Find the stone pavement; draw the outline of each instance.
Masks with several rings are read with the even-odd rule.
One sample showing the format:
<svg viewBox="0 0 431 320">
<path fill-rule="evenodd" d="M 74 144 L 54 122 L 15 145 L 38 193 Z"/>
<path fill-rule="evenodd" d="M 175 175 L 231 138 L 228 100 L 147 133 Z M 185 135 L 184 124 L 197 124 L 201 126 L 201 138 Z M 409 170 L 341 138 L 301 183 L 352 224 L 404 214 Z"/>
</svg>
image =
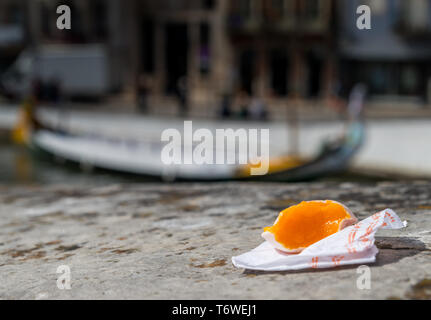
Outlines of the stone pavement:
<svg viewBox="0 0 431 320">
<path fill-rule="evenodd" d="M 0 187 L 0 299 L 274 299 L 388 299 L 431 298 L 431 184 L 426 181 L 358 184 L 329 182 L 288 184 L 264 184 L 258 183 L 170 184 L 62 185 Z M 279 211 L 302 200 L 333 199 L 346 204 L 362 219 L 388 206 L 396 211 L 400 218 L 409 222 L 408 228 L 398 230 L 381 230 L 377 233 L 376 244 L 380 250 L 376 263 L 371 265 L 371 290 L 359 290 L 355 284 L 359 276 L 355 266 L 321 270 L 265 273 L 236 269 L 230 262 L 231 257 L 252 249 L 262 242 L 260 235 L 262 227 L 272 224 Z M 61 265 L 68 265 L 71 271 L 71 290 L 57 289 L 57 268 Z"/>
</svg>

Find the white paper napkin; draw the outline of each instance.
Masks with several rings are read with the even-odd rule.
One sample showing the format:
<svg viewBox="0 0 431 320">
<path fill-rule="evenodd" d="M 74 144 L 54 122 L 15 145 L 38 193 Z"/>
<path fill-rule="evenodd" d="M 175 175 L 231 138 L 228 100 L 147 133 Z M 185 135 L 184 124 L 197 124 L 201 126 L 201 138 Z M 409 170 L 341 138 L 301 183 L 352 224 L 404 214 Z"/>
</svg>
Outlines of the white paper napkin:
<svg viewBox="0 0 431 320">
<path fill-rule="evenodd" d="M 232 257 L 232 262 L 236 267 L 256 270 L 271 271 L 281 271 L 296 270 L 312 268 L 329 268 L 337 266 L 355 264 L 363 264 L 375 262 L 378 250 L 374 243 L 374 237 L 376 232 L 379 228 L 386 229 L 399 229 L 404 227 L 408 224 L 402 221 L 392 209 L 385 209 L 357 223 L 331 235 L 319 241 L 308 247 L 298 254 L 284 254 L 277 251 L 266 241 L 254 249 L 238 256 Z"/>
</svg>

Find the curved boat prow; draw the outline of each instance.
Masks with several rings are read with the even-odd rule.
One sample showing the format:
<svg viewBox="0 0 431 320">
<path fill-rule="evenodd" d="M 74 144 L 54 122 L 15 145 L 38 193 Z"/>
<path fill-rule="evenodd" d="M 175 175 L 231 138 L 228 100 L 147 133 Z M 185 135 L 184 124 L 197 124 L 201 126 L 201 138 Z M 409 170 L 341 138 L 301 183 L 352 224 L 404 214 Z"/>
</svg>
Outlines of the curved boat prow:
<svg viewBox="0 0 431 320">
<path fill-rule="evenodd" d="M 348 116 L 350 121 L 358 121 L 362 116 L 364 109 L 364 102 L 367 92 L 367 87 L 365 84 L 361 83 L 357 83 L 352 89 L 349 96 L 349 100 L 347 106 L 347 110 Z"/>
</svg>

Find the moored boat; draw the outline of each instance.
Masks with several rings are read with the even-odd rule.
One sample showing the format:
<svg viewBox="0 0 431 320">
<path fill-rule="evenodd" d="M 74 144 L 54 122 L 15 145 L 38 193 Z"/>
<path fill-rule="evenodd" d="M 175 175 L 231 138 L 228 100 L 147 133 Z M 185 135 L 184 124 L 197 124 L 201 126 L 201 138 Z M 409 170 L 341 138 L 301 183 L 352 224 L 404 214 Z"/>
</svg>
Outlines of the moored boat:
<svg viewBox="0 0 431 320">
<path fill-rule="evenodd" d="M 264 175 L 250 175 L 252 164 L 177 164 L 167 165 L 161 160 L 161 155 L 164 145 L 160 140 L 126 139 L 120 139 L 116 137 L 109 137 L 98 133 L 90 134 L 79 133 L 53 127 L 46 124 L 36 117 L 31 102 L 27 102 L 22 113 L 19 124 L 14 132 L 15 140 L 24 142 L 32 148 L 43 151 L 55 157 L 78 163 L 85 167 L 93 167 L 134 174 L 156 177 L 166 180 L 194 180 L 209 181 L 232 180 L 256 180 L 299 181 L 308 180 L 335 173 L 345 169 L 350 160 L 361 146 L 364 136 L 364 125 L 359 116 L 362 104 L 363 94 L 353 99 L 360 99 L 355 105 L 355 112 L 350 118 L 350 122 L 342 137 L 334 141 L 324 143 L 316 157 L 309 159 L 288 155 L 270 158 L 268 164 L 268 172 Z"/>
</svg>

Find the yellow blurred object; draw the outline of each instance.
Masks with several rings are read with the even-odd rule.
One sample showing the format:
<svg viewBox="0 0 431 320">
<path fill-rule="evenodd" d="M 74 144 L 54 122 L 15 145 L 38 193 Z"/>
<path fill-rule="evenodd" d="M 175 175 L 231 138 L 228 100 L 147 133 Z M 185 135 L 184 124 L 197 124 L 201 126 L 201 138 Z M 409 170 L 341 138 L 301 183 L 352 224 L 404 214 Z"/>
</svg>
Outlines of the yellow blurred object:
<svg viewBox="0 0 431 320">
<path fill-rule="evenodd" d="M 22 182 L 26 182 L 31 181 L 33 170 L 32 163 L 30 158 L 29 155 L 24 148 L 18 148 L 15 158 L 14 165 L 15 163 L 15 176 L 18 181 Z"/>
<path fill-rule="evenodd" d="M 18 120 L 12 132 L 12 141 L 17 144 L 27 144 L 30 138 L 31 122 L 31 112 L 33 105 L 31 100 L 28 100 L 23 103 L 23 107 L 20 110 Z"/>
<path fill-rule="evenodd" d="M 280 156 L 269 160 L 268 169 L 268 174 L 282 171 L 294 168 L 304 164 L 304 160 L 297 156 L 287 155 L 283 155 L 285 156 Z M 248 163 L 248 164 L 241 166 L 238 172 L 238 176 L 243 177 L 250 176 L 251 168 L 257 168 L 261 166 L 261 163 L 254 165 L 255 164 Z"/>
</svg>

